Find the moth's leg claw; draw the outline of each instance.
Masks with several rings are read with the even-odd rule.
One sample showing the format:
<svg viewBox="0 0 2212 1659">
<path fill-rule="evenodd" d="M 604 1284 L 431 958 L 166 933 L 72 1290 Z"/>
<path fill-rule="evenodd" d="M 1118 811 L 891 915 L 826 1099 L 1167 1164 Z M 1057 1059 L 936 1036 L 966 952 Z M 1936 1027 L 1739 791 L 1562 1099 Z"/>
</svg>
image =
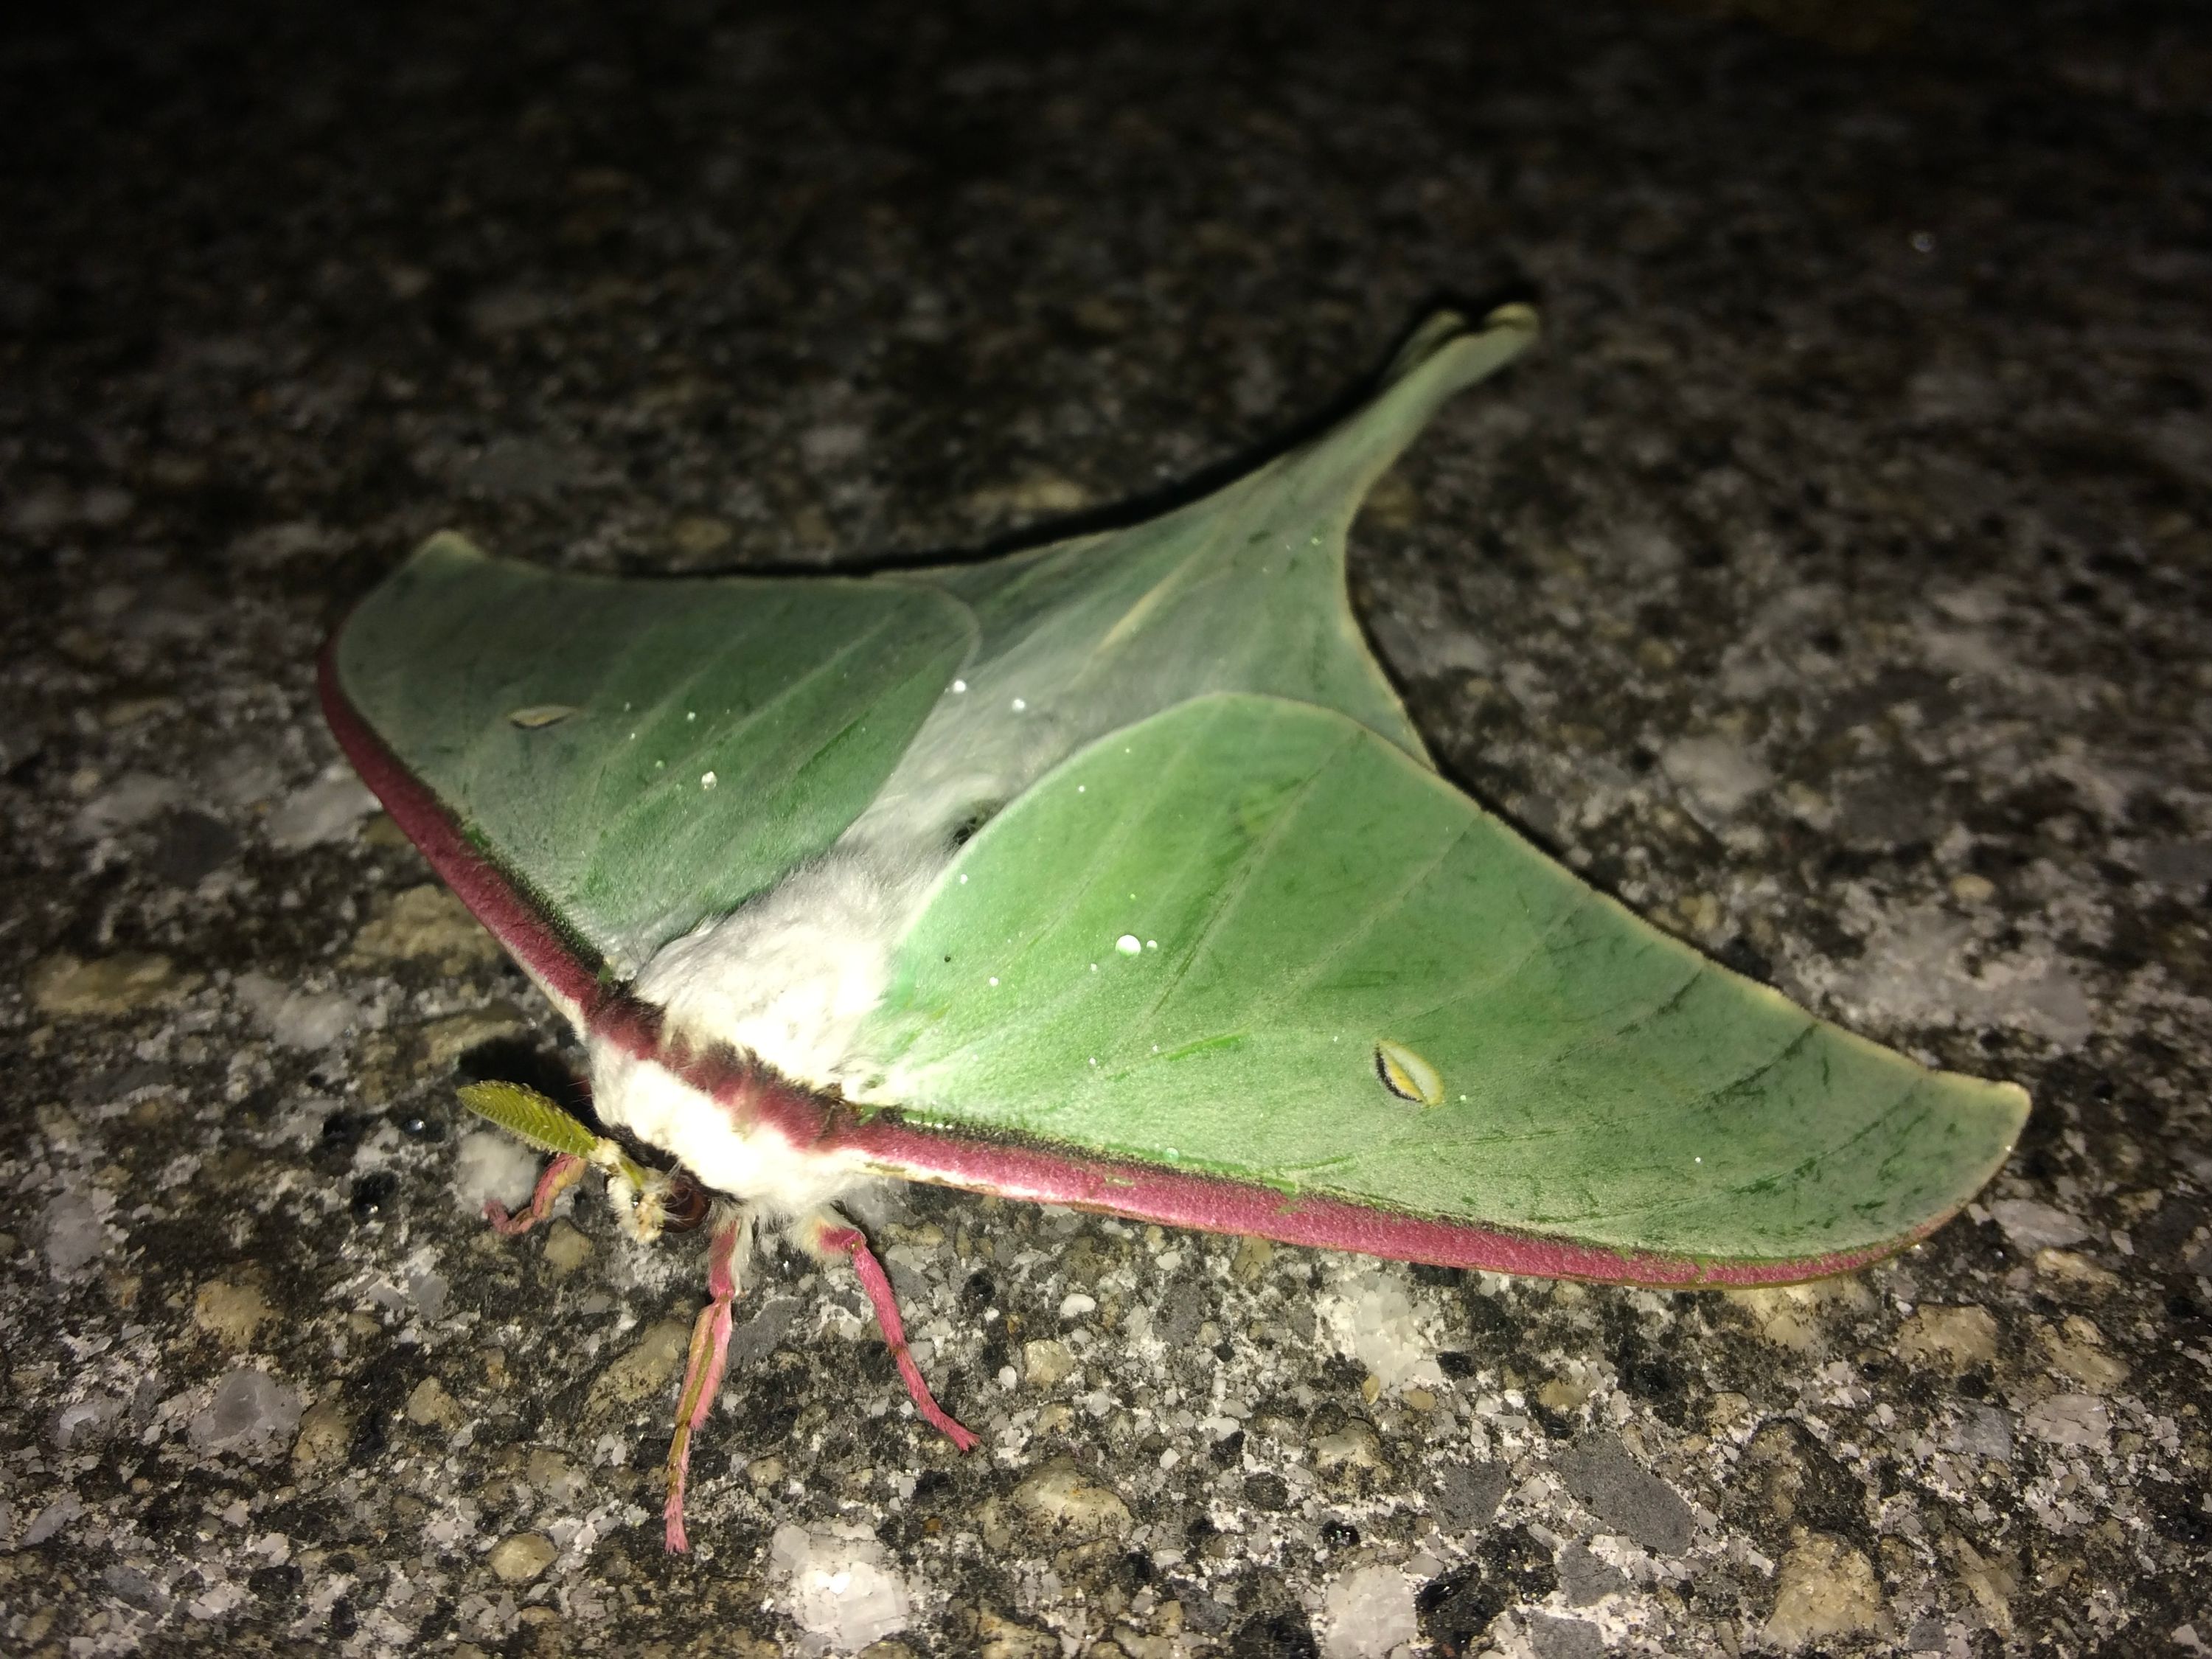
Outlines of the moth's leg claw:
<svg viewBox="0 0 2212 1659">
<path fill-rule="evenodd" d="M 550 1218 L 553 1206 L 562 1193 L 578 1181 L 588 1167 L 586 1160 L 574 1154 L 556 1154 L 541 1173 L 528 1208 L 518 1214 L 512 1214 L 496 1200 L 487 1200 L 483 1212 L 499 1234 L 510 1237 L 521 1235 L 536 1224 Z"/>
<path fill-rule="evenodd" d="M 946 1435 L 962 1452 L 972 1449 L 978 1443 L 976 1437 L 943 1410 L 934 1400 L 908 1346 L 894 1291 L 885 1273 L 858 1229 L 836 1211 L 826 1207 L 802 1219 L 793 1230 L 797 1243 L 820 1260 L 839 1253 L 850 1258 L 909 1395 L 921 1417 Z"/>
</svg>

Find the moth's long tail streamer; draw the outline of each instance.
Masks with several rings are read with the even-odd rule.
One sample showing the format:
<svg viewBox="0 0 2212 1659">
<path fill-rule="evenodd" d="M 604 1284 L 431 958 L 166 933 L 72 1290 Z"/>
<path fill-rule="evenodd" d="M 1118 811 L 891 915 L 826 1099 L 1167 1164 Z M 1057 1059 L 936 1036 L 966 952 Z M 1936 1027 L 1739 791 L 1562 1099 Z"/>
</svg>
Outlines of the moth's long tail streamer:
<svg viewBox="0 0 2212 1659">
<path fill-rule="evenodd" d="M 568 1153 L 556 1154 L 542 1171 L 528 1207 L 518 1214 L 512 1214 L 496 1200 L 487 1200 L 483 1212 L 499 1233 L 508 1237 L 520 1235 L 549 1218 L 554 1204 L 562 1192 L 580 1179 L 589 1165 L 584 1158 Z"/>
<path fill-rule="evenodd" d="M 860 1231 L 854 1227 L 822 1225 L 818 1237 L 822 1247 L 848 1253 L 874 1311 L 901 1376 L 921 1417 L 946 1435 L 963 1453 L 978 1444 L 976 1437 L 945 1412 L 935 1401 L 908 1347 L 893 1291 L 885 1273 Z"/>
<path fill-rule="evenodd" d="M 749 1218 L 742 1215 L 716 1228 L 708 1251 L 709 1303 L 698 1316 L 690 1342 L 688 1363 L 666 1468 L 667 1492 L 664 1511 L 665 1547 L 675 1553 L 689 1551 L 683 1512 L 692 1436 L 706 1421 L 723 1376 L 732 1329 L 732 1304 L 736 1293 L 735 1256 Z"/>
</svg>

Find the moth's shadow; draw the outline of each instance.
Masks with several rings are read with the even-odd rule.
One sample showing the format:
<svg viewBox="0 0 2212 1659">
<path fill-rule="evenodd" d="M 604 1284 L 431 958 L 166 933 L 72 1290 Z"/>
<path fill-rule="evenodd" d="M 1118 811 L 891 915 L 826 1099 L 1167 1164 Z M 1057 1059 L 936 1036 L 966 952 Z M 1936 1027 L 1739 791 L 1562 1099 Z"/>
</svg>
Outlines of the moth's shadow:
<svg viewBox="0 0 2212 1659">
<path fill-rule="evenodd" d="M 1135 526 L 1198 501 L 1326 433 L 1372 396 L 1389 367 L 1419 328 L 1439 312 L 1450 311 L 1474 322 L 1509 302 L 1535 305 L 1538 294 L 1533 283 L 1517 279 L 1476 295 L 1438 289 L 1421 302 L 1372 368 L 1322 404 L 1182 478 L 1093 507 L 1031 521 L 978 544 L 893 556 L 838 567 L 838 574 L 861 574 L 979 563 L 1020 551 Z M 823 574 L 821 565 L 752 565 L 726 574 Z"/>
</svg>

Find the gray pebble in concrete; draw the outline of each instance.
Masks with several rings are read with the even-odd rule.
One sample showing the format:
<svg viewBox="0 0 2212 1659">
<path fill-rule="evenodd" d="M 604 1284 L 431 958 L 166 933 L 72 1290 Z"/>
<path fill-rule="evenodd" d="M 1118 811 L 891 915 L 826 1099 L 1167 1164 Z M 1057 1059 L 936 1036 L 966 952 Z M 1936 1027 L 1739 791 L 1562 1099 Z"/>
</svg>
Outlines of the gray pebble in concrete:
<svg viewBox="0 0 2212 1659">
<path fill-rule="evenodd" d="M 1597 1436 L 1574 1445 L 1559 1457 L 1557 1466 L 1570 1492 L 1612 1530 L 1626 1534 L 1653 1553 L 1673 1557 L 1685 1553 L 1694 1536 L 1694 1521 L 1688 1505 L 1674 1488 L 1638 1465 L 1615 1437 Z"/>
</svg>

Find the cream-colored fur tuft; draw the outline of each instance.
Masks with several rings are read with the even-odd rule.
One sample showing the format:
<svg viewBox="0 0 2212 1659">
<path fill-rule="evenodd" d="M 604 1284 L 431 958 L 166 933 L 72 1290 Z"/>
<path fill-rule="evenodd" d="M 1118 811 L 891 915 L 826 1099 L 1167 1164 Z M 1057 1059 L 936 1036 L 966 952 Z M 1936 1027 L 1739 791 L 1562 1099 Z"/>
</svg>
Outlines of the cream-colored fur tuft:
<svg viewBox="0 0 2212 1659">
<path fill-rule="evenodd" d="M 727 916 L 706 923 L 657 952 L 631 988 L 638 997 L 665 1010 L 667 1033 L 700 1046 L 725 1045 L 755 1054 L 787 1079 L 823 1091 L 844 1084 L 854 1066 L 853 1047 L 859 1027 L 884 994 L 890 951 L 939 867 L 888 858 L 866 849 L 841 848 L 787 877 L 774 889 Z"/>
<path fill-rule="evenodd" d="M 776 1224 L 808 1215 L 875 1180 L 860 1155 L 798 1148 L 771 1127 L 740 1125 L 726 1107 L 694 1088 L 655 1060 L 632 1056 L 609 1041 L 595 1040 L 590 1044 L 595 1109 L 602 1121 L 672 1155 L 707 1187 L 739 1200 Z"/>
</svg>

